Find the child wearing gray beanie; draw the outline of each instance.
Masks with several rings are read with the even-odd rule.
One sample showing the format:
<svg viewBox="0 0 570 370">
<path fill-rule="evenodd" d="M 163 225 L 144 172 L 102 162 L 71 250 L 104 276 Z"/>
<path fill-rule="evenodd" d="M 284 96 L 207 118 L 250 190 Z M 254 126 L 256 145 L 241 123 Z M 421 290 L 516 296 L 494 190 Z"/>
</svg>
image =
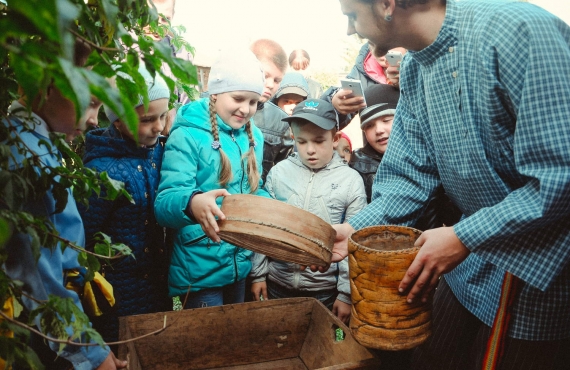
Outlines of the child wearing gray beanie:
<svg viewBox="0 0 570 370">
<path fill-rule="evenodd" d="M 262 187 L 261 173 L 263 154 L 263 135 L 251 119 L 264 88 L 264 75 L 260 63 L 250 50 L 224 51 L 212 66 L 208 82 L 209 97 L 195 101 L 180 108 L 167 141 L 161 172 L 161 179 L 154 208 L 157 219 L 161 225 L 176 229 L 168 281 L 170 296 L 180 296 L 186 308 L 193 308 L 243 302 L 245 293 L 245 279 L 250 271 L 253 252 L 238 247 L 219 238 L 216 220 L 224 217 L 219 207 L 223 196 L 239 193 L 249 193 L 266 197 L 270 196 Z"/>
<path fill-rule="evenodd" d="M 168 296 L 167 277 L 169 261 L 164 238 L 164 230 L 156 221 L 153 210 L 164 148 L 164 138 L 160 134 L 164 127 L 168 111 L 170 92 L 164 80 L 157 75 L 153 78 L 142 63 L 139 71 L 143 76 L 147 84 L 150 103 L 147 110 L 143 105 L 142 95 L 135 106 L 139 119 L 138 131 L 133 134 L 113 111 L 106 107 L 106 112 L 112 124 L 109 127 L 90 131 L 86 136 L 86 148 L 83 160 L 86 166 L 98 172 L 106 172 L 110 178 L 124 183 L 127 191 L 134 198 L 132 203 L 122 196 L 113 201 L 106 200 L 103 195 L 93 193 L 89 200 L 89 208 L 79 206 L 85 229 L 86 248 L 92 248 L 96 243 L 96 233 L 102 232 L 110 236 L 114 243 L 124 243 L 130 247 L 135 258 L 126 258 L 118 260 L 105 270 L 105 277 L 112 284 L 116 302 L 113 310 L 93 319 L 93 325 L 102 336 L 106 342 L 118 341 L 118 317 L 139 314 L 168 311 L 172 309 L 172 299 Z"/>
</svg>

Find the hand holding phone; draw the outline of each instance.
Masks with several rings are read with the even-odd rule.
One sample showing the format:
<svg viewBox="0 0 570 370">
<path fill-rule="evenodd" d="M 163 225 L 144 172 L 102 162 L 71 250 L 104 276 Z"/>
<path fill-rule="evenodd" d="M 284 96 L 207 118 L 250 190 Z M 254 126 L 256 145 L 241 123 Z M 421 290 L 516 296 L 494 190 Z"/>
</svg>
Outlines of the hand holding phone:
<svg viewBox="0 0 570 370">
<path fill-rule="evenodd" d="M 363 97 L 364 99 L 364 95 L 362 85 L 360 80 L 352 79 L 341 79 L 341 83 L 342 89 L 352 91 L 351 96 Z"/>
<path fill-rule="evenodd" d="M 401 52 L 397 51 L 389 51 L 386 55 L 385 57 L 387 62 L 390 66 L 398 66 L 398 62 L 402 61 L 403 55 Z"/>
</svg>

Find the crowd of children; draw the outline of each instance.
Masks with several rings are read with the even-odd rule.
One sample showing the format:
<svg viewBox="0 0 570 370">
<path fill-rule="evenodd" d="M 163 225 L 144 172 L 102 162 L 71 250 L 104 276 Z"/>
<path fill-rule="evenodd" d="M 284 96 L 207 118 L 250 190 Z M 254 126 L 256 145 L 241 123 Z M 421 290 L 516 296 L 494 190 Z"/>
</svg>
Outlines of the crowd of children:
<svg viewBox="0 0 570 370">
<path fill-rule="evenodd" d="M 360 79 L 365 87 L 363 98 L 335 86 L 316 98 L 317 87 L 299 72 L 287 72 L 287 56 L 277 42 L 261 38 L 247 50 L 224 51 L 210 70 L 207 97 L 183 105 L 177 112 L 168 137 L 163 135 L 169 114 L 168 100 L 172 92 L 158 75 L 153 77 L 141 63 L 140 72 L 147 83 L 149 105 L 144 107 L 142 95 L 135 107 L 139 117 L 138 132 L 131 132 L 116 113 L 104 107 L 111 126 L 87 133 L 84 165 L 124 183 L 133 200 L 108 201 L 93 193 L 87 207 L 77 206 L 68 188 L 68 202 L 58 213 L 53 191 L 45 193 L 42 205 L 26 204 L 27 211 L 50 220 L 60 236 L 92 251 L 98 231 L 131 247 L 134 255 L 104 267 L 102 273 L 112 286 L 116 301 L 113 310 L 91 320 L 106 342 L 117 341 L 119 316 L 172 310 L 172 298 L 179 298 L 185 309 L 245 302 L 249 293 L 255 300 L 314 296 L 344 322 L 350 319 L 351 303 L 346 256 L 319 273 L 256 253 L 220 239 L 217 220 L 226 219 L 220 208 L 223 198 L 235 194 L 250 194 L 278 200 L 303 209 L 336 226 L 338 246 L 357 228 L 394 218 L 422 230 L 441 228 L 422 234 L 422 253 L 456 247 L 453 263 L 437 261 L 441 269 L 426 282 L 417 279 L 418 258 L 400 286 L 403 292 L 412 284 L 408 299 L 425 299 L 436 284 L 440 284 L 436 309 L 458 312 L 452 316 L 468 315 L 473 327 L 485 326 L 461 305 L 466 304 L 492 324 L 491 305 L 481 305 L 489 291 L 498 296 L 498 286 L 510 276 L 498 266 L 510 267 L 526 280 L 531 279 L 519 260 L 541 258 L 540 277 L 550 272 L 541 267 L 549 265 L 524 233 L 532 225 L 546 247 L 562 245 L 568 234 L 563 187 L 549 181 L 563 172 L 538 174 L 535 166 L 520 174 L 518 167 L 535 160 L 516 147 L 532 136 L 527 128 L 533 112 L 518 91 L 501 91 L 502 107 L 495 104 L 499 83 L 472 95 L 484 107 L 507 123 L 496 127 L 501 137 L 488 139 L 488 132 L 478 133 L 481 118 L 464 116 L 454 103 L 457 87 L 441 84 L 448 98 L 436 103 L 423 96 L 424 88 L 408 93 L 408 105 L 400 100 L 400 70 L 375 53 L 377 43 L 364 44 L 349 77 Z M 73 104 L 51 85 L 46 97 L 22 97 L 11 105 L 9 116 L 2 122 L 43 160 L 43 167 L 62 164 L 57 152 L 49 148 L 51 131 L 72 137 L 84 130 L 86 124 L 95 125 L 100 104 L 95 98 L 79 123 L 75 119 Z M 23 282 L 35 298 L 46 299 L 49 293 L 69 298 L 81 308 L 77 294 L 65 289 L 64 272 L 78 267 L 76 250 L 42 249 L 38 264 L 31 252 L 29 237 L 17 233 L 5 244 L 11 256 L 2 266 L 8 275 Z M 552 321 L 549 331 L 530 333 L 535 324 L 519 323 L 520 337 L 556 342 L 552 351 L 560 360 L 569 340 L 557 331 L 554 313 L 567 309 L 567 283 L 560 277 L 551 290 L 539 291 L 525 282 L 513 312 L 516 319 Z M 450 227 L 462 217 L 470 219 L 502 204 L 506 200 L 547 205 L 540 212 L 520 214 L 521 204 L 496 210 L 495 218 L 504 221 L 495 232 L 495 244 L 511 246 L 506 252 L 482 251 L 489 261 L 468 250 L 457 235 L 470 238 L 473 245 L 484 249 L 481 230 L 493 229 L 489 217 L 456 235 Z M 78 368 L 124 368 L 127 363 L 117 360 L 109 348 L 62 346 L 58 354 Z M 435 321 L 438 332 L 416 357 L 436 363 L 435 355 L 446 352 L 438 343 L 454 346 L 455 337 L 469 331 L 474 339 L 479 329 L 460 332 L 439 315 Z M 434 81 L 442 64 L 431 72 L 420 68 L 421 52 L 406 58 L 405 86 L 423 86 L 422 70 Z M 467 154 L 476 159 L 446 158 L 450 136 L 459 142 L 474 132 L 478 140 Z M 365 146 L 353 151 L 351 138 L 341 130 L 358 113 Z M 433 9 L 434 25 L 459 15 L 456 2 L 443 3 Z M 537 345 L 532 340 L 510 338 L 507 355 L 515 359 Z M 295 50 L 289 57 L 290 67 L 303 72 L 311 62 L 306 50 Z M 462 216 L 446 195 L 441 182 L 433 180 L 439 171 L 448 178 L 443 178 L 469 215 Z M 542 157 L 554 156 L 562 163 L 563 148 L 554 139 L 561 128 L 552 126 L 546 141 L 559 152 L 543 150 Z M 503 108 L 521 103 L 526 110 L 514 139 L 511 113 Z M 450 56 L 455 50 L 444 36 L 432 41 Z M 11 165 L 16 168 L 28 160 L 12 147 Z M 513 69 L 522 75 L 509 81 L 508 73 L 501 75 L 510 87 L 524 80 L 523 68 Z M 558 107 L 567 107 L 565 90 L 558 85 Z M 377 23 L 370 30 L 371 40 L 385 38 Z M 491 186 L 500 195 L 490 205 L 486 188 Z M 552 261 L 564 264 L 565 255 L 551 251 Z M 401 39 L 414 48 L 417 39 L 413 33 Z M 507 52 L 492 46 L 481 50 L 493 55 Z M 421 108 L 432 121 L 423 121 L 414 113 Z M 455 34 L 455 24 L 443 23 L 444 32 Z M 481 349 L 486 343 L 488 324 L 478 345 Z M 510 224 L 522 237 L 505 234 Z M 531 60 L 527 65 L 538 71 L 543 64 Z M 450 351 L 443 356 L 451 363 L 458 354 Z M 485 72 L 494 79 L 496 74 L 504 65 Z M 480 189 L 470 190 L 468 180 L 478 182 Z M 447 123 L 444 110 L 458 115 Z M 435 96 L 439 85 L 424 86 Z M 354 2 L 354 12 L 370 10 Z M 349 17 L 349 30 L 356 32 L 355 20 Z M 475 110 L 468 99 L 463 98 L 466 110 Z M 24 298 L 28 310 L 38 303 Z M 466 280 L 472 284 L 455 297 Z M 386 14 L 381 22 L 393 22 L 392 14 Z M 470 90 L 468 74 L 461 87 Z M 420 267 L 434 272 L 437 267 L 426 264 Z M 456 181 L 453 175 L 461 171 L 465 177 Z M 531 40 L 538 49 L 543 37 Z M 492 140 L 506 147 L 494 149 Z M 398 19 L 403 30 L 405 21 L 413 17 Z M 422 261 L 437 258 L 435 251 Z M 496 11 L 511 14 L 497 4 Z M 476 22 L 471 16 L 460 24 Z M 541 311 L 533 304 L 544 301 Z M 412 7 L 399 13 L 419 11 Z M 549 205 L 549 199 L 563 199 Z M 544 225 L 537 229 L 530 221 Z M 511 37 L 518 35 L 512 26 Z"/>
<path fill-rule="evenodd" d="M 135 109 L 139 116 L 138 131 L 133 134 L 114 110 L 104 106 L 110 126 L 86 132 L 84 165 L 124 183 L 133 201 L 122 198 L 112 201 L 103 199 L 103 194 L 92 194 L 88 206 L 80 205 L 75 213 L 80 231 L 85 233 L 85 247 L 93 252 L 98 232 L 109 235 L 113 242 L 127 244 L 134 255 L 103 266 L 101 273 L 112 286 L 115 303 L 112 310 L 92 319 L 93 325 L 107 343 L 119 340 L 118 317 L 171 310 L 176 296 L 186 309 L 244 302 L 246 298 L 246 277 L 250 278 L 252 298 L 256 300 L 303 296 L 316 297 L 346 324 L 349 320 L 351 301 L 347 259 L 335 264 L 325 273 L 302 270 L 299 265 L 272 259 L 221 240 L 216 220 L 225 218 L 219 207 L 223 198 L 232 194 L 245 193 L 274 198 L 311 212 L 332 225 L 347 221 L 367 204 L 365 185 L 370 186 L 365 174 L 358 175 L 359 165 L 350 166 L 352 153 L 351 139 L 340 129 L 338 113 L 330 102 L 311 97 L 307 80 L 300 72 L 286 72 L 286 57 L 282 48 L 272 40 L 262 39 L 253 43 L 250 50 L 225 50 L 211 68 L 206 97 L 183 105 L 178 111 L 167 136 L 164 131 L 170 112 L 168 105 L 171 92 L 163 79 L 157 73 L 153 78 L 142 63 L 139 69 L 148 87 L 149 105 L 145 107 L 141 95 Z M 84 130 L 72 123 L 50 128 L 72 136 Z M 92 107 L 83 117 L 96 127 L 96 109 Z M 389 109 L 392 115 L 396 102 L 391 100 Z"/>
<path fill-rule="evenodd" d="M 85 231 L 85 247 L 93 252 L 98 232 L 106 233 L 114 242 L 128 244 L 134 255 L 103 266 L 101 273 L 112 286 L 115 302 L 112 310 L 91 320 L 106 342 L 116 342 L 119 338 L 118 317 L 171 310 L 176 296 L 186 309 L 244 302 L 250 292 L 253 300 L 305 296 L 317 298 L 345 323 L 349 321 L 351 300 L 346 258 L 335 264 L 325 273 L 304 270 L 298 265 L 269 258 L 221 240 L 218 235 L 217 220 L 225 218 L 219 207 L 223 198 L 232 194 L 245 193 L 277 199 L 311 212 L 331 224 L 344 223 L 369 203 L 372 178 L 386 148 L 397 100 L 397 88 L 387 85 L 374 85 L 366 92 L 369 105 L 361 111 L 362 129 L 367 139 L 365 147 L 353 153 L 351 140 L 340 128 L 339 113 L 329 101 L 313 98 L 306 78 L 299 72 L 287 72 L 285 52 L 274 40 L 261 39 L 253 43 L 250 50 L 223 51 L 211 69 L 206 97 L 183 105 L 178 111 L 167 136 L 164 131 L 170 112 L 168 104 L 171 91 L 159 75 L 151 76 L 142 63 L 139 69 L 148 86 L 149 105 L 145 108 L 142 95 L 135 109 L 139 117 L 138 131 L 133 134 L 113 110 L 104 106 L 110 127 L 91 130 L 86 135 L 84 165 L 98 172 L 107 172 L 112 179 L 123 182 L 133 199 L 104 200 L 101 194 L 92 194 L 88 206 L 78 206 L 82 222 L 78 227 Z M 74 135 L 81 131 L 58 126 L 50 129 Z M 362 163 L 362 157 L 367 156 L 379 159 L 371 166 Z M 86 121 L 96 119 L 96 109 L 92 108 L 84 117 Z M 296 65 L 306 57 L 299 50 Z"/>
</svg>

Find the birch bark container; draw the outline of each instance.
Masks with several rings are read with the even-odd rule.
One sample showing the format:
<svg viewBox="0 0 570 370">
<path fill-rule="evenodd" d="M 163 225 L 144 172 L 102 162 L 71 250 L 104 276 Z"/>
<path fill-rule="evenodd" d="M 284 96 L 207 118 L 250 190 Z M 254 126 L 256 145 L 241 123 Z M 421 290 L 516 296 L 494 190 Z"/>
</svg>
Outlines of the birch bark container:
<svg viewBox="0 0 570 370">
<path fill-rule="evenodd" d="M 417 346 L 425 341 L 431 333 L 431 301 L 423 303 L 419 300 L 411 304 L 407 303 L 406 296 L 399 293 L 398 288 L 400 283 L 419 250 L 414 243 L 422 232 L 412 228 L 400 226 L 374 226 L 361 229 L 352 234 L 348 241 L 349 257 L 349 265 L 352 305 L 350 328 L 354 338 L 365 347 L 394 351 L 409 349 Z"/>
</svg>

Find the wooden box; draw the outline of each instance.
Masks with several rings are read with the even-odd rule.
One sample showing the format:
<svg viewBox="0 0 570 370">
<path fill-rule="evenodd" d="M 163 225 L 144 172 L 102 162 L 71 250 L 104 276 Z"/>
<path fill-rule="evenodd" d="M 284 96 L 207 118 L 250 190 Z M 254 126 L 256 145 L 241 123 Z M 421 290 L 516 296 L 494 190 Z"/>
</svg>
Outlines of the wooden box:
<svg viewBox="0 0 570 370">
<path fill-rule="evenodd" d="M 128 360 L 130 370 L 191 369 L 230 369 L 234 370 L 257 369 L 309 370 L 318 369 L 379 369 L 379 360 L 352 337 L 348 328 L 315 298 L 289 298 L 263 301 L 152 314 L 137 315 L 120 318 L 120 339 L 124 340 L 140 336 L 161 328 L 166 314 L 167 320 L 165 331 L 119 346 L 119 358 Z M 345 332 L 344 340 L 336 341 L 335 330 L 339 327 Z"/>
</svg>

